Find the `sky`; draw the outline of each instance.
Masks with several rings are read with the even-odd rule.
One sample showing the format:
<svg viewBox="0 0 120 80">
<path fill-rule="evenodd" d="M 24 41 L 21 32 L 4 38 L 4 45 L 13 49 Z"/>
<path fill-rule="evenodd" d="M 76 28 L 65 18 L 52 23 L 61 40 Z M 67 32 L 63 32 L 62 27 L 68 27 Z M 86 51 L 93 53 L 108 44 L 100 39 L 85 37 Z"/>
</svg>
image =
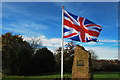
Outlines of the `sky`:
<svg viewBox="0 0 120 80">
<path fill-rule="evenodd" d="M 91 50 L 95 51 L 95 54 L 98 55 L 99 59 L 118 59 L 118 3 L 116 2 L 2 2 L 2 27 L 0 27 L 1 30 L 2 28 L 2 34 L 6 33 L 7 32 L 11 32 L 18 35 L 18 34 L 22 35 L 25 40 L 28 40 L 32 38 L 41 39 L 43 43 L 44 46 L 49 47 L 47 48 L 54 52 L 57 48 L 61 46 L 61 38 L 62 26 L 61 28 L 62 20 L 62 13 L 61 6 L 64 5 L 66 10 L 78 16 L 80 16 L 86 18 L 103 27 L 103 29 L 101 32 L 101 33 L 98 38 L 99 42 L 92 42 L 88 43 L 76 42 L 76 44 L 82 45 L 87 50 Z M 64 39 L 64 44 L 72 40 L 69 39 Z"/>
</svg>

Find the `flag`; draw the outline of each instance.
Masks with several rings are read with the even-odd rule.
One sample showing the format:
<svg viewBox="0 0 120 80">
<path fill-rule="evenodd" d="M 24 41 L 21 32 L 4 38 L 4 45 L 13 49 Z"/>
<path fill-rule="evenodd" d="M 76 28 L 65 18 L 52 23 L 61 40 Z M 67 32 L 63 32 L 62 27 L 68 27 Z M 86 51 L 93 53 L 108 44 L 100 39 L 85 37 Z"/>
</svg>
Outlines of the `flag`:
<svg viewBox="0 0 120 80">
<path fill-rule="evenodd" d="M 77 41 L 84 42 L 88 42 L 92 41 L 97 42 L 97 39 L 99 35 L 101 30 L 102 30 L 102 27 L 99 25 L 98 25 L 91 21 L 85 18 L 81 17 L 79 17 L 68 12 L 64 10 L 63 12 L 64 16 L 63 23 L 63 30 L 64 34 L 63 38 L 67 38 Z"/>
</svg>

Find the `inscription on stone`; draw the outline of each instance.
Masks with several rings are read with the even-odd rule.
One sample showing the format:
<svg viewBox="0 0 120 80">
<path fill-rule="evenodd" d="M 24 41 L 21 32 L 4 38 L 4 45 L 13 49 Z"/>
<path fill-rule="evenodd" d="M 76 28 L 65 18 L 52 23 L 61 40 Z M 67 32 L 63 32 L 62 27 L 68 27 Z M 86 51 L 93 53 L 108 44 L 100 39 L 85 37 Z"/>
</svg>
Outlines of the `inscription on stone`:
<svg viewBox="0 0 120 80">
<path fill-rule="evenodd" d="M 82 60 L 77 60 L 76 64 L 77 62 L 76 66 L 84 66 L 84 61 Z"/>
</svg>

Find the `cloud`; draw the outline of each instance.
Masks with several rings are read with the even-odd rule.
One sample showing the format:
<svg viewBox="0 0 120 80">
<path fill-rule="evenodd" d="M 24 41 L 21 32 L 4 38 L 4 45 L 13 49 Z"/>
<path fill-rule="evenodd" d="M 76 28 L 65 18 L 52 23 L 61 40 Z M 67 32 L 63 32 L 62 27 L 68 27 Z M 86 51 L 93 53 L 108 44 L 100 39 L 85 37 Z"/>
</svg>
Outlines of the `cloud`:
<svg viewBox="0 0 120 80">
<path fill-rule="evenodd" d="M 54 38 L 48 39 L 44 36 L 42 35 L 39 37 L 28 37 L 28 38 L 23 36 L 24 40 L 28 41 L 32 38 L 36 39 L 37 40 L 41 40 L 43 44 L 43 46 L 52 47 L 56 48 L 54 47 L 60 47 L 61 45 L 61 38 Z"/>
<path fill-rule="evenodd" d="M 18 4 L 17 6 L 14 2 L 13 4 L 11 3 L 3 3 L 3 13 L 4 15 L 2 16 L 8 19 L 15 16 L 16 17 L 18 16 L 19 17 L 19 18 L 16 18 L 20 20 L 20 19 L 24 18 L 22 19 L 26 19 L 27 17 L 27 21 L 29 19 L 43 21 L 47 22 L 46 21 L 47 20 L 53 20 L 57 21 L 58 19 L 60 21 L 61 18 L 57 17 L 53 15 L 52 16 L 52 12 L 49 12 L 49 15 L 48 12 L 47 10 L 47 13 L 42 12 L 38 11 L 39 9 L 40 7 L 41 9 L 41 5 L 39 8 L 37 8 L 39 5 L 35 3 L 34 3 L 34 7 L 30 7 L 33 6 L 33 4 L 29 3 L 25 3 L 30 5 L 32 6 L 29 6 L 29 7 L 24 4 L 20 3 L 16 3 Z M 46 14 L 50 16 L 44 16 L 45 14 Z M 50 21 L 48 21 L 49 24 Z M 42 4 L 41 2 L 40 4 Z M 36 12 L 37 10 L 37 14 Z M 29 9 L 30 8 L 32 9 Z M 40 15 L 41 14 L 43 15 Z M 19 16 L 22 16 L 20 17 Z"/>
<path fill-rule="evenodd" d="M 104 46 L 94 46 L 90 47 L 92 46 L 84 46 L 86 50 L 91 50 L 95 51 L 95 54 L 98 55 L 99 59 L 118 59 L 118 48 L 116 47 L 112 48 L 114 47 Z M 42 35 L 38 37 L 34 37 L 36 39 L 40 39 L 43 43 L 43 46 L 49 47 L 47 48 L 53 52 L 58 48 L 61 47 L 61 38 L 51 38 L 49 39 Z M 24 40 L 28 41 L 32 38 L 34 38 L 32 37 L 28 37 L 28 38 L 24 36 L 23 35 L 24 39 Z M 67 42 L 64 42 L 65 45 Z M 95 43 L 91 43 L 92 44 L 97 44 Z M 102 44 L 104 43 L 100 43 L 98 44 Z M 90 43 L 89 44 L 88 44 L 89 45 Z"/>
<path fill-rule="evenodd" d="M 118 59 L 118 48 L 114 48 L 102 46 L 103 47 L 86 47 L 86 50 L 91 50 L 95 51 L 95 54 L 97 54 L 100 60 L 101 59 Z"/>
<path fill-rule="evenodd" d="M 90 42 L 82 44 L 85 45 L 91 46 L 94 45 L 92 46 L 100 45 L 98 46 L 105 44 L 101 42 Z"/>
<path fill-rule="evenodd" d="M 116 43 L 116 45 L 119 41 L 120 43 L 120 40 L 99 40 L 99 42 L 89 42 L 84 44 L 89 45 L 102 45 L 108 42 L 110 42 L 111 44 L 115 43 L 114 44 Z"/>
<path fill-rule="evenodd" d="M 22 5 L 24 4 L 19 5 L 20 3 L 18 3 L 14 4 L 16 3 L 2 3 L 3 13 L 3 17 L 9 18 L 9 16 L 13 16 L 14 15 L 18 16 L 18 14 L 23 16 L 32 17 L 33 19 L 33 15 L 29 15 L 32 13 L 28 12 L 30 10 L 26 10 L 26 6 Z M 15 4 L 17 4 L 19 4 L 17 5 Z M 8 14 L 8 12 L 9 12 L 9 13 Z M 17 14 L 16 15 L 16 13 L 17 13 Z M 37 18 L 37 17 L 36 16 L 36 18 Z"/>
<path fill-rule="evenodd" d="M 4 24 L 2 28 L 4 30 L 6 30 L 10 32 L 22 34 L 20 35 L 38 35 L 42 34 L 38 31 L 43 30 L 47 30 L 48 28 L 48 26 L 41 24 L 39 24 L 35 22 L 32 22 L 28 21 L 30 22 L 13 22 L 9 24 Z M 38 34 L 38 32 L 39 32 L 39 33 Z"/>
<path fill-rule="evenodd" d="M 99 42 L 120 42 L 120 40 L 99 40 Z"/>
<path fill-rule="evenodd" d="M 42 29 L 43 30 L 49 28 L 47 26 L 42 24 L 38 24 L 34 22 L 16 22 L 18 23 L 13 23 L 9 24 L 9 26 L 14 27 L 19 29 L 20 28 L 32 28 L 36 30 L 41 30 Z"/>
<path fill-rule="evenodd" d="M 54 38 L 48 39 L 44 37 L 45 38 L 40 39 L 43 41 L 45 42 L 43 42 L 44 46 L 56 47 L 60 47 L 61 41 L 62 40 L 58 38 Z"/>
<path fill-rule="evenodd" d="M 38 37 L 29 37 L 23 36 L 24 40 L 29 42 L 32 38 L 36 40 L 40 40 L 41 41 L 43 46 L 45 46 L 51 51 L 54 53 L 57 48 L 58 50 L 59 46 L 60 48 L 62 44 L 61 43 L 62 39 L 61 41 L 61 38 L 51 38 L 49 39 L 44 36 L 45 35 L 42 35 Z M 69 42 L 64 41 L 64 45 L 68 43 Z"/>
<path fill-rule="evenodd" d="M 3 8 L 3 17 L 7 18 L 8 20 L 9 16 L 13 16 L 13 13 L 20 13 L 22 15 L 30 16 L 28 14 L 26 15 L 25 11 L 21 7 L 18 7 L 14 5 L 11 5 L 9 3 L 3 3 L 2 9 Z M 11 13 L 12 11 L 13 13 Z M 10 12 L 9 11 L 10 11 Z M 9 12 L 9 13 L 8 12 Z M 15 14 L 14 15 L 15 15 Z"/>
<path fill-rule="evenodd" d="M 96 45 L 98 43 L 94 42 L 89 42 L 85 44 L 92 45 Z"/>
</svg>

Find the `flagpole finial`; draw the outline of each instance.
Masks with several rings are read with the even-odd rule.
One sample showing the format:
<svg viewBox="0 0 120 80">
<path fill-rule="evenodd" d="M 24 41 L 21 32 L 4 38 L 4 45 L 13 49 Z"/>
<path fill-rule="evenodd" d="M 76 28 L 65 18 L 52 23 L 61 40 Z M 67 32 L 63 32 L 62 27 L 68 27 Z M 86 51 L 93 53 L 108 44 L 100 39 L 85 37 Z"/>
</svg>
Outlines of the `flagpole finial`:
<svg viewBox="0 0 120 80">
<path fill-rule="evenodd" d="M 62 6 L 62 9 L 64 9 L 64 6 Z"/>
</svg>

